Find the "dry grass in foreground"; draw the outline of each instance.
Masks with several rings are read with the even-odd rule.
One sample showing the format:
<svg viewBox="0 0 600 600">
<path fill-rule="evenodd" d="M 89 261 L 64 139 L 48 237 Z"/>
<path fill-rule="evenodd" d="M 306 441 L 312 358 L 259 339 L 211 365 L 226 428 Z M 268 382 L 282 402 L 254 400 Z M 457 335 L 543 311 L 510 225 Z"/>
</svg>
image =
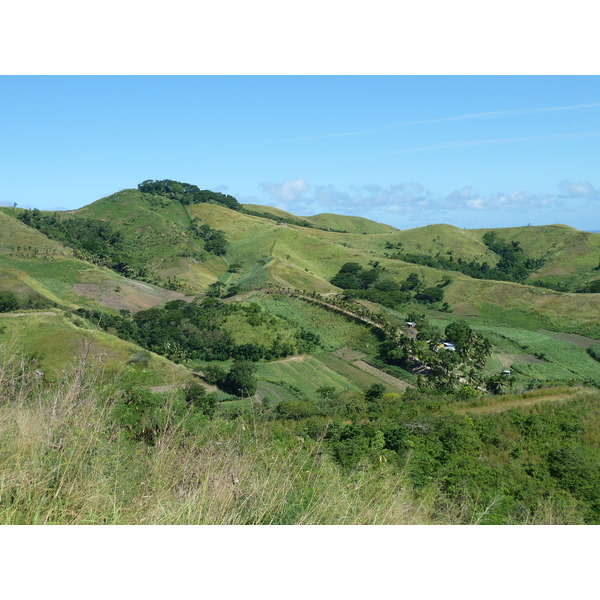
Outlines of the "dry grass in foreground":
<svg viewBox="0 0 600 600">
<path fill-rule="evenodd" d="M 116 383 L 101 382 L 100 373 L 89 371 L 83 363 L 77 364 L 55 385 L 44 384 L 23 358 L 3 347 L 0 376 L 0 524 L 430 524 L 431 502 L 415 502 L 403 479 L 382 464 L 381 468 L 344 474 L 323 451 L 321 443 L 290 436 L 278 436 L 256 429 L 251 422 L 207 420 L 191 433 L 174 421 L 158 433 L 154 446 L 128 439 L 125 430 L 113 421 L 114 408 L 123 394 Z"/>
</svg>

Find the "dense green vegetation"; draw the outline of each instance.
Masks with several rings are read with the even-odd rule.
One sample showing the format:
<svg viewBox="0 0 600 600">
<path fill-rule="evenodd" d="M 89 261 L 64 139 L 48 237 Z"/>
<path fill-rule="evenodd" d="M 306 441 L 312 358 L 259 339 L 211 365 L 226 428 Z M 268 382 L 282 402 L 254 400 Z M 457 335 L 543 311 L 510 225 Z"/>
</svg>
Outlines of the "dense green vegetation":
<svg viewBox="0 0 600 600">
<path fill-rule="evenodd" d="M 173 392 L 155 393 L 115 381 L 101 382 L 96 372 L 77 365 L 53 385 L 42 385 L 35 373 L 35 363 L 13 355 L 2 345 L 0 373 L 5 384 L 0 393 L 0 453 L 4 475 L 0 484 L 2 523 L 214 523 L 380 523 L 551 524 L 600 523 L 600 454 L 598 392 L 549 390 L 505 400 L 525 403 L 521 409 L 488 411 L 487 400 L 411 390 L 398 394 L 385 394 L 381 385 L 371 385 L 364 393 L 336 391 L 323 385 L 316 400 L 286 400 L 273 404 L 269 398 L 233 412 L 221 411 L 216 397 L 193 383 Z M 552 402 L 557 391 L 566 401 Z"/>
<path fill-rule="evenodd" d="M 219 256 L 226 254 L 228 244 L 224 232 L 215 229 L 206 223 L 202 223 L 197 219 L 192 219 L 192 223 L 190 226 L 190 230 L 195 237 L 205 240 L 204 249 Z"/>
<path fill-rule="evenodd" d="M 50 238 L 79 251 L 79 257 L 87 259 L 109 267 L 126 275 L 143 275 L 143 268 L 134 268 L 131 264 L 131 252 L 127 249 L 122 233 L 115 231 L 109 223 L 78 217 L 62 218 L 56 213 L 47 216 L 37 209 L 22 211 L 17 218 L 25 224 L 42 232 Z"/>
<path fill-rule="evenodd" d="M 435 286 L 425 287 L 423 282 L 416 273 L 411 273 L 403 282 L 397 282 L 392 278 L 384 276 L 385 269 L 379 261 L 370 261 L 371 269 L 366 269 L 356 262 L 345 263 L 331 280 L 332 284 L 345 290 L 345 298 L 359 298 L 369 300 L 390 308 L 401 308 L 413 300 L 431 305 L 442 302 L 444 295 L 443 288 L 450 283 L 450 279 L 445 279 L 442 283 Z M 446 303 L 440 304 L 442 310 L 448 310 L 450 306 Z"/>
<path fill-rule="evenodd" d="M 546 502 L 556 511 L 577 522 L 600 523 L 600 493 L 598 473 L 600 466 L 600 448 L 587 442 L 589 436 L 595 436 L 594 425 L 597 414 L 597 398 L 583 397 L 566 405 L 545 405 L 526 411 L 513 411 L 494 414 L 458 414 L 451 408 L 459 397 L 406 392 L 400 397 L 378 395 L 375 391 L 361 399 L 340 398 L 317 408 L 305 407 L 302 416 L 286 414 L 285 405 L 278 405 L 277 415 L 295 419 L 295 430 L 314 437 L 324 436 L 334 459 L 346 469 L 353 470 L 385 460 L 406 471 L 415 489 L 424 491 L 433 485 L 438 491 L 438 504 L 462 510 L 464 522 L 473 522 L 475 515 L 480 514 L 482 523 L 528 522 Z"/>
<path fill-rule="evenodd" d="M 578 293 L 600 293 L 600 279 L 596 279 L 581 286 L 575 290 Z"/>
<path fill-rule="evenodd" d="M 208 190 L 202 190 L 196 185 L 166 179 L 164 180 L 147 180 L 137 185 L 138 189 L 145 193 L 163 196 L 177 200 L 185 205 L 189 204 L 204 203 L 213 203 L 222 205 L 233 210 L 240 210 L 241 206 L 237 200 L 232 196 Z"/>
<path fill-rule="evenodd" d="M 48 308 L 54 306 L 55 304 L 42 296 L 34 293 L 25 295 L 16 293 L 9 290 L 0 290 L 0 313 L 15 311 L 21 309 L 39 309 Z"/>
<path fill-rule="evenodd" d="M 289 333 L 287 325 L 264 313 L 258 304 L 243 305 L 222 302 L 216 299 L 208 298 L 200 302 L 171 301 L 164 305 L 132 314 L 127 311 L 111 315 L 87 309 L 78 309 L 74 312 L 126 340 L 133 341 L 147 349 L 179 362 L 189 360 L 224 361 L 231 358 L 252 361 L 277 359 L 299 352 L 308 351 L 318 347 L 320 343 L 319 336 L 302 328 L 295 328 L 291 335 L 284 339 L 283 332 Z M 273 327 L 278 333 L 270 344 L 254 342 L 236 343 L 227 319 L 240 315 L 250 328 Z"/>
<path fill-rule="evenodd" d="M 379 355 L 387 363 L 403 367 L 408 370 L 417 371 L 427 378 L 420 382 L 420 387 L 424 389 L 433 387 L 446 392 L 475 393 L 477 386 L 485 386 L 489 391 L 497 392 L 496 378 L 485 379 L 483 372 L 491 353 L 492 345 L 488 338 L 479 332 L 475 331 L 465 322 L 451 322 L 443 330 L 429 324 L 424 315 L 409 314 L 409 318 L 416 323 L 418 330 L 416 338 L 405 336 L 384 341 L 379 348 Z M 444 344 L 452 345 L 449 350 Z"/>
</svg>

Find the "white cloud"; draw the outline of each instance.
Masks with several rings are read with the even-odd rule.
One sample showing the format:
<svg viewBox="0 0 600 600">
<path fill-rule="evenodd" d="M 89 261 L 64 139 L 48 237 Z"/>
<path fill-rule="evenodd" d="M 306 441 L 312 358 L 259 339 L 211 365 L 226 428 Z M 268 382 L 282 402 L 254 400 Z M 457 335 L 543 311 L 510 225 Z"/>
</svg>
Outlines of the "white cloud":
<svg viewBox="0 0 600 600">
<path fill-rule="evenodd" d="M 466 201 L 466 203 L 465 203 L 467 207 L 472 208 L 476 210 L 483 210 L 487 208 L 484 198 L 478 197 L 476 198 L 472 198 Z"/>
<path fill-rule="evenodd" d="M 297 201 L 303 193 L 309 189 L 309 185 L 303 178 L 298 178 L 279 184 L 268 182 L 259 184 L 259 187 L 277 200 L 286 204 Z"/>
<path fill-rule="evenodd" d="M 461 210 L 468 209 L 472 209 L 480 211 L 487 210 L 524 209 L 532 209 L 548 207 L 554 204 L 561 204 L 558 200 L 550 196 L 542 196 L 534 194 L 526 194 L 520 191 L 508 193 L 501 192 L 491 194 L 484 196 L 476 193 L 470 185 L 459 190 L 454 191 L 440 202 L 440 206 L 449 210 L 456 209 Z"/>
<path fill-rule="evenodd" d="M 457 189 L 446 195 L 436 194 L 417 182 L 404 182 L 385 186 L 370 184 L 339 187 L 332 185 L 310 185 L 303 179 L 297 179 L 282 183 L 264 183 L 259 186 L 263 192 L 260 198 L 252 199 L 252 203 L 271 205 L 304 216 L 325 213 L 360 216 L 384 223 L 391 224 L 402 229 L 434 223 L 450 223 L 462 226 L 509 226 L 523 220 L 547 219 L 551 213 L 555 222 L 571 223 L 568 217 L 572 212 L 572 203 L 579 199 L 584 201 L 597 197 L 598 193 L 593 186 L 584 182 L 573 184 L 567 181 L 560 184 L 564 192 L 573 194 L 573 198 L 557 194 L 532 194 L 520 190 L 481 194 L 471 184 Z"/>
<path fill-rule="evenodd" d="M 567 180 L 564 180 L 558 183 L 558 187 L 564 192 L 566 197 L 571 198 L 595 198 L 599 197 L 600 193 L 588 182 L 583 181 L 575 183 Z"/>
<path fill-rule="evenodd" d="M 505 118 L 556 112 L 571 111 L 586 109 L 596 109 L 600 107 L 600 103 L 592 103 L 551 107 L 540 107 L 524 109 L 514 109 L 493 111 L 480 113 L 474 113 L 435 118 L 395 122 L 386 124 L 370 129 L 365 130 L 318 134 L 269 140 L 247 144 L 251 145 L 318 140 L 341 137 L 373 135 L 388 130 L 407 126 L 426 125 L 445 122 Z M 553 138 L 557 136 L 543 136 L 539 138 L 521 138 L 498 140 L 488 140 L 472 142 L 461 142 L 450 144 L 442 144 L 430 147 L 405 150 L 399 152 L 410 152 L 469 145 L 478 145 L 483 144 Z"/>
</svg>

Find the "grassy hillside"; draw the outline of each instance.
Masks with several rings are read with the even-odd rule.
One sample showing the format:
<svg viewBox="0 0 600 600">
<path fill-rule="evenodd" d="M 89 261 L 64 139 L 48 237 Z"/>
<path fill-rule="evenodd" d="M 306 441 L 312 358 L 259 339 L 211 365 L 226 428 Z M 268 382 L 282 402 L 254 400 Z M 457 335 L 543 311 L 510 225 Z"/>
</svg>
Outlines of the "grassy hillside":
<svg viewBox="0 0 600 600">
<path fill-rule="evenodd" d="M 41 233 L 25 225 L 14 217 L 21 211 L 19 209 L 1 208 L 0 213 L 0 255 L 18 258 L 38 258 L 54 259 L 64 257 L 71 257 L 73 254 L 72 250 L 63 246 L 59 243 L 51 240 Z"/>
<path fill-rule="evenodd" d="M 481 241 L 486 230 L 465 230 L 447 225 L 435 225 L 404 231 L 377 225 L 372 234 L 331 232 L 292 225 L 282 226 L 268 219 L 243 214 L 215 204 L 200 204 L 184 207 L 169 200 L 150 199 L 136 191 L 126 191 L 94 204 L 81 211 L 106 211 L 108 204 L 125 207 L 109 211 L 116 224 L 124 223 L 133 240 L 141 240 L 140 235 L 157 235 L 167 228 L 179 241 L 166 237 L 169 243 L 154 239 L 151 252 L 164 257 L 163 245 L 168 245 L 171 259 L 161 262 L 162 276 L 174 276 L 200 292 L 217 279 L 229 285 L 237 285 L 243 290 L 271 283 L 286 286 L 327 292 L 336 289 L 328 282 L 345 262 L 354 261 L 366 266 L 371 260 L 379 260 L 391 278 L 401 281 L 412 272 L 418 273 L 428 285 L 435 285 L 447 276 L 448 272 L 385 258 L 389 245 L 402 244 L 404 251 L 434 255 L 451 255 L 456 259 L 484 261 L 494 266 L 499 258 Z M 598 335 L 596 323 L 600 314 L 593 294 L 565 294 L 505 282 L 478 280 L 457 273 L 452 275 L 453 282 L 447 289 L 446 297 L 457 315 L 530 320 L 541 326 Z M 563 226 L 494 229 L 502 239 L 520 242 L 527 253 L 535 258 L 545 254 L 551 257 L 534 279 L 556 268 L 568 273 L 571 282 L 583 282 L 593 278 L 598 272 L 593 270 L 600 255 L 600 235 L 582 232 Z M 190 244 L 184 229 L 186 220 L 194 217 L 225 233 L 230 245 L 225 257 L 210 257 L 201 261 L 175 256 L 177 244 Z M 342 228 L 341 222 L 321 221 L 319 225 Z M 228 266 L 234 264 L 242 266 L 237 273 L 228 273 Z"/>
<path fill-rule="evenodd" d="M 94 308 L 109 308 L 115 310 L 127 309 L 133 311 L 151 307 L 173 299 L 185 297 L 182 293 L 162 289 L 155 285 L 131 280 L 121 276 L 113 271 L 73 258 L 54 258 L 50 260 L 35 258 L 15 258 L 5 255 L 0 255 L 0 289 L 16 291 L 22 297 L 37 295 L 58 306 L 74 309 L 80 306 Z"/>
<path fill-rule="evenodd" d="M 498 257 L 481 242 L 481 236 L 473 230 L 467 230 L 444 224 L 435 224 L 403 231 L 390 236 L 389 241 L 395 244 L 399 242 L 402 244 L 404 251 L 419 254 L 427 254 L 433 256 L 439 255 L 446 256 L 451 253 L 456 259 L 486 261 L 490 264 L 496 264 Z"/>
<path fill-rule="evenodd" d="M 542 268 L 532 276 L 530 280 L 541 279 L 554 283 L 565 283 L 573 288 L 600 277 L 598 271 L 594 271 L 600 261 L 600 234 L 580 231 L 565 225 L 547 225 L 549 226 L 505 228 L 495 230 L 500 238 L 512 241 L 518 241 L 526 252 L 534 258 L 543 257 L 546 261 Z M 473 232 L 483 236 L 484 230 L 473 230 Z"/>
<path fill-rule="evenodd" d="M 130 384 L 147 385 L 166 385 L 179 384 L 192 379 L 191 374 L 185 369 L 155 354 L 144 351 L 138 346 L 94 327 L 82 319 L 58 310 L 47 310 L 0 314 L 0 327 L 2 331 L 2 340 L 14 356 L 29 356 L 34 358 L 36 368 L 44 372 L 45 377 L 55 381 L 69 365 L 77 365 L 84 361 L 91 368 L 98 369 L 106 376 L 121 374 Z"/>
<path fill-rule="evenodd" d="M 293 223 L 299 225 L 304 225 L 307 223 L 316 227 L 321 227 L 309 217 L 301 217 L 277 208 L 264 205 L 250 204 L 242 204 L 243 208 L 249 211 L 269 215 L 274 218 L 292 222 Z"/>
<path fill-rule="evenodd" d="M 340 215 L 329 213 L 321 213 L 306 218 L 311 222 L 323 227 L 351 233 L 368 234 L 378 234 L 395 232 L 397 229 L 389 225 L 377 222 L 361 217 Z"/>
</svg>

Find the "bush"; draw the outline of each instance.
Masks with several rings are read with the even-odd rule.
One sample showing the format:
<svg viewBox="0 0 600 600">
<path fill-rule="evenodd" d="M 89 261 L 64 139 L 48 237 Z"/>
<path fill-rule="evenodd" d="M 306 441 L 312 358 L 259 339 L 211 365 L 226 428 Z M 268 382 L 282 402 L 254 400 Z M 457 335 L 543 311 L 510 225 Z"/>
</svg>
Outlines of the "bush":
<svg viewBox="0 0 600 600">
<path fill-rule="evenodd" d="M 422 292 L 418 293 L 415 297 L 417 301 L 424 302 L 432 304 L 439 301 L 443 300 L 444 292 L 442 288 L 436 287 L 428 287 L 430 288 L 425 288 Z"/>
<path fill-rule="evenodd" d="M 255 364 L 246 360 L 240 360 L 234 362 L 223 383 L 223 388 L 229 393 L 241 396 L 250 396 L 256 393 L 257 385 L 257 381 L 254 375 L 256 368 Z"/>
<path fill-rule="evenodd" d="M 211 394 L 207 394 L 206 389 L 200 384 L 194 382 L 187 385 L 185 392 L 185 400 L 195 408 L 199 410 L 204 414 L 211 418 L 214 415 L 216 402 L 215 396 Z"/>
<path fill-rule="evenodd" d="M 0 313 L 13 311 L 18 309 L 20 306 L 20 302 L 18 296 L 14 292 L 10 291 L 0 291 Z"/>
<path fill-rule="evenodd" d="M 320 414 L 320 410 L 313 402 L 302 400 L 291 400 L 280 402 L 275 409 L 276 414 L 281 418 L 297 420 L 315 416 Z"/>
<path fill-rule="evenodd" d="M 591 357 L 600 362 L 600 344 L 595 344 L 587 349 L 587 352 Z"/>
<path fill-rule="evenodd" d="M 384 386 L 381 384 L 374 384 L 365 392 L 365 400 L 370 401 L 374 401 L 382 397 L 386 391 Z"/>
<path fill-rule="evenodd" d="M 203 376 L 206 382 L 212 385 L 220 386 L 224 381 L 227 375 L 227 373 L 224 369 L 217 365 L 209 365 L 203 369 Z"/>
</svg>

